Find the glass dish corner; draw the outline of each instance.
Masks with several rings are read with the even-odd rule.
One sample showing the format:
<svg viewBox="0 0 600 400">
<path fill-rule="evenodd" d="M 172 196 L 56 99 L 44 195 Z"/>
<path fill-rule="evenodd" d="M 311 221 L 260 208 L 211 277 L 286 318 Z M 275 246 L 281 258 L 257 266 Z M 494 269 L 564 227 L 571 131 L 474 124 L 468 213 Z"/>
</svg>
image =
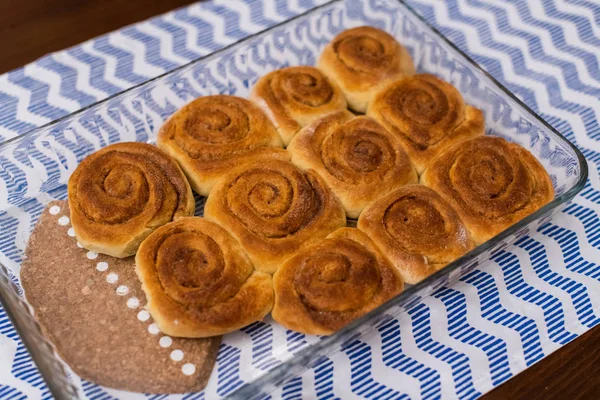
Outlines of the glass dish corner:
<svg viewBox="0 0 600 400">
<path fill-rule="evenodd" d="M 373 25 L 388 31 L 409 49 L 419 71 L 434 73 L 456 86 L 468 103 L 477 104 L 485 113 L 488 134 L 501 136 L 522 145 L 534 153 L 550 173 L 557 194 L 553 201 L 513 226 L 418 284 L 409 288 L 397 297 L 331 336 L 315 339 L 267 371 L 224 394 L 229 397 L 242 399 L 259 398 L 304 370 L 319 363 L 323 356 L 340 349 L 351 340 L 369 335 L 373 328 L 389 316 L 404 312 L 437 289 L 456 280 L 547 221 L 583 188 L 587 179 L 587 162 L 578 149 L 404 3 L 397 0 L 334 0 L 202 58 L 0 145 L 0 177 L 7 190 L 0 200 L 0 224 L 2 228 L 0 254 L 7 268 L 0 268 L 0 299 L 56 398 L 71 398 L 76 396 L 61 361 L 39 332 L 34 318 L 21 296 L 17 276 L 27 238 L 44 207 L 50 200 L 66 198 L 66 180 L 78 163 L 87 155 L 109 144 L 124 141 L 153 141 L 159 127 L 174 111 L 196 97 L 211 94 L 232 94 L 245 97 L 258 78 L 271 70 L 291 65 L 314 64 L 323 47 L 340 31 L 360 25 Z M 14 225 L 18 213 L 27 215 L 32 223 Z"/>
</svg>

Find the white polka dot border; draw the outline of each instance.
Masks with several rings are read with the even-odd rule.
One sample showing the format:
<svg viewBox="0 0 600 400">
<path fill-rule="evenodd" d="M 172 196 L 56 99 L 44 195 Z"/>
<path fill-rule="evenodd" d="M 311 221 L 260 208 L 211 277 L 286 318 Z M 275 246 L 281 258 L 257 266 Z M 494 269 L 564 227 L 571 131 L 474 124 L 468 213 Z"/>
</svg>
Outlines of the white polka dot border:
<svg viewBox="0 0 600 400">
<path fill-rule="evenodd" d="M 184 352 L 178 348 L 170 352 L 170 359 L 175 362 L 179 362 L 183 360 L 184 356 Z M 193 375 L 196 371 L 196 366 L 191 363 L 186 363 L 181 368 L 182 373 L 187 376 Z M 171 347 L 173 343 L 173 339 L 168 336 L 162 336 L 159 340 L 160 347 L 165 348 Z M 134 309 L 139 307 L 140 303 L 138 297 L 130 297 L 126 303 L 129 308 Z M 137 313 L 138 320 L 143 322 L 148 321 L 151 317 L 150 313 L 146 310 L 142 310 Z M 115 291 L 118 296 L 126 296 L 129 292 L 129 288 L 125 285 L 119 285 Z M 119 278 L 116 273 L 111 272 L 106 277 L 106 281 L 110 284 L 116 284 Z M 152 323 L 147 328 L 149 333 L 153 335 L 157 335 L 161 332 L 156 323 Z M 109 266 L 107 262 L 101 261 L 96 264 L 96 268 L 100 273 L 108 270 Z M 61 216 L 58 220 L 58 224 L 64 226 L 70 223 L 69 217 L 65 216 Z M 50 215 L 55 215 L 59 214 L 61 210 L 59 206 L 52 206 L 49 210 Z M 85 256 L 90 260 L 94 260 L 98 257 L 98 253 L 92 251 L 88 251 Z M 68 236 L 75 237 L 74 229 L 70 227 L 67 232 Z M 78 241 L 76 243 L 79 248 L 84 248 Z M 179 322 L 175 320 L 175 325 Z"/>
<path fill-rule="evenodd" d="M 172 338 L 168 336 L 162 336 L 159 341 L 159 345 L 164 348 L 167 348 L 171 346 L 173 342 Z"/>
<path fill-rule="evenodd" d="M 138 307 L 139 307 L 139 301 L 136 297 L 132 297 L 127 300 L 127 306 L 130 308 L 134 309 Z"/>
<path fill-rule="evenodd" d="M 182 350 L 176 349 L 177 350 L 173 350 L 170 354 L 170 358 L 174 361 L 177 362 L 181 361 L 184 357 L 184 354 Z"/>
<path fill-rule="evenodd" d="M 170 352 L 170 359 L 175 362 L 179 362 L 183 360 L 184 356 L 184 352 L 178 348 Z M 193 375 L 196 371 L 196 366 L 191 363 L 187 363 L 182 366 L 181 370 L 184 375 L 189 376 Z M 173 343 L 173 339 L 168 336 L 162 336 L 159 340 L 160 347 L 165 348 L 171 347 Z M 128 307 L 134 309 L 139 307 L 140 303 L 138 297 L 130 297 L 126 303 Z M 149 320 L 151 316 L 147 310 L 142 310 L 137 313 L 138 320 L 144 322 Z M 119 285 L 115 291 L 118 296 L 126 296 L 129 292 L 129 288 L 125 285 Z M 110 284 L 115 284 L 118 280 L 118 274 L 110 272 L 106 277 L 106 281 Z M 108 262 L 101 261 L 96 264 L 97 271 L 102 272 L 107 271 L 109 267 Z M 148 326 L 148 332 L 153 335 L 157 335 L 161 332 L 156 323 L 153 323 Z M 71 222 L 68 216 L 61 216 L 58 220 L 58 225 L 65 226 Z M 52 206 L 49 210 L 50 215 L 56 215 L 60 213 L 61 209 L 59 206 Z M 88 251 L 85 256 L 90 260 L 94 260 L 98 257 L 98 253 L 92 251 Z M 72 227 L 67 230 L 67 235 L 71 237 L 75 237 L 74 229 Z M 76 243 L 79 248 L 84 248 L 78 241 Z"/>
<path fill-rule="evenodd" d="M 124 296 L 125 295 L 129 292 L 129 288 L 125 285 L 120 285 L 116 290 L 116 294 L 120 296 Z"/>
<path fill-rule="evenodd" d="M 142 321 L 143 322 L 147 321 L 150 317 L 150 316 L 149 312 L 145 310 L 141 310 L 137 315 L 138 320 Z"/>
<path fill-rule="evenodd" d="M 113 284 L 117 282 L 118 280 L 118 275 L 114 273 L 109 273 L 106 278 L 106 281 L 111 284 Z"/>
<path fill-rule="evenodd" d="M 157 335 L 160 331 L 156 323 L 153 323 L 148 326 L 148 332 L 153 335 Z"/>
<path fill-rule="evenodd" d="M 196 370 L 195 364 L 187 363 L 182 366 L 182 371 L 184 375 L 190 376 L 194 374 Z"/>
<path fill-rule="evenodd" d="M 97 263 L 96 268 L 98 271 L 103 272 L 107 270 L 108 268 L 108 263 L 102 261 Z"/>
</svg>

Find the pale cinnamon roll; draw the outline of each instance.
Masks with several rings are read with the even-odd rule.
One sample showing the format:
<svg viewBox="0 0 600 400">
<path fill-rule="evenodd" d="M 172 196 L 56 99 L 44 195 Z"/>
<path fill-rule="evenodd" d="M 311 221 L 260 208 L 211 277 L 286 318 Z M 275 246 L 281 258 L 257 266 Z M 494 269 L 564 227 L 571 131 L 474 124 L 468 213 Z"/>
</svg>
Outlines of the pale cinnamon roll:
<svg viewBox="0 0 600 400">
<path fill-rule="evenodd" d="M 143 143 L 120 143 L 108 146 L 86 157 L 78 166 L 70 178 L 68 185 L 68 196 L 72 226 L 79 242 L 87 249 L 116 257 L 126 257 L 134 254 L 142 240 L 158 227 L 179 217 L 192 215 L 195 207 L 194 198 L 190 187 L 183 173 L 175 161 L 155 146 Z"/>
<path fill-rule="evenodd" d="M 327 335 L 332 333 L 387 301 L 403 290 L 402 279 L 390 262 L 364 233 L 354 228 L 340 228 L 318 243 L 306 246 L 287 260 L 274 275 L 275 302 L 272 312 L 273 318 L 279 323 L 289 329 L 307 334 L 320 335 Z"/>
<path fill-rule="evenodd" d="M 358 228 L 366 233 L 382 250 L 398 270 L 406 283 L 415 284 L 422 280 L 472 249 L 474 245 L 467 230 L 456 211 L 436 192 L 422 185 L 407 185 L 386 195 L 365 208 L 358 221 Z"/>
<path fill-rule="evenodd" d="M 339 34 L 325 47 L 318 63 L 318 67 L 332 80 L 339 85 L 345 96 L 351 109 L 364 113 L 375 94 L 388 84 L 402 77 L 414 74 L 415 70 L 412 58 L 406 49 L 391 36 L 385 32 L 376 28 L 368 26 L 364 26 L 346 30 Z"/>
<path fill-rule="evenodd" d="M 247 161 L 248 158 L 267 157 L 282 158 L 283 146 L 276 129 L 261 109 L 246 99 L 224 95 L 199 97 L 176 112 L 158 132 L 157 145 L 176 159 L 188 178 L 192 187 L 197 193 L 206 196 L 219 178 L 231 169 Z"/>
<path fill-rule="evenodd" d="M 337 228 L 345 225 L 345 213 L 339 201 L 318 175 L 312 171 L 303 172 L 287 161 L 273 160 L 267 160 L 245 165 L 231 172 L 213 188 L 207 199 L 204 212 L 206 218 L 219 224 L 230 232 L 241 244 L 257 270 L 273 273 L 283 261 L 297 251 L 302 245 L 320 240 Z"/>
<path fill-rule="evenodd" d="M 197 338 L 220 335 L 234 331 L 263 318 L 271 309 L 274 299 L 271 276 L 254 270 L 250 261 L 237 241 L 221 227 L 200 217 L 187 217 L 160 227 L 143 241 L 136 255 L 136 271 L 148 300 L 147 308 L 162 332 L 170 336 Z"/>
<path fill-rule="evenodd" d="M 331 112 L 345 110 L 347 106 L 344 96 L 337 85 L 331 81 L 316 68 L 307 66 L 299 66 L 285 68 L 271 72 L 258 80 L 251 93 L 251 99 L 265 111 L 276 127 L 286 147 L 293 137 L 300 129 L 324 114 Z"/>
<path fill-rule="evenodd" d="M 349 218 L 357 218 L 364 207 L 385 194 L 406 184 L 418 182 L 418 177 L 398 138 L 389 132 L 373 119 L 364 116 L 354 117 L 348 110 L 329 114 L 315 121 L 300 131 L 294 138 L 288 147 L 292 157 L 291 161 L 302 169 L 314 169 L 325 181 L 340 200 Z"/>
<path fill-rule="evenodd" d="M 421 183 L 432 188 L 455 208 L 469 230 L 474 241 L 479 244 L 486 241 L 552 200 L 554 196 L 554 192 L 551 180 L 545 169 L 533 155 L 522 147 L 498 137 L 485 136 L 469 140 L 452 146 L 436 159 L 421 177 Z"/>
<path fill-rule="evenodd" d="M 485 130 L 483 114 L 479 109 L 466 104 L 457 89 L 448 83 L 432 75 L 423 74 L 401 79 L 389 85 L 379 92 L 369 107 L 367 114 L 378 121 L 391 132 L 397 135 L 416 168 L 420 175 L 430 161 L 452 144 L 474 137 L 483 135 Z"/>
</svg>

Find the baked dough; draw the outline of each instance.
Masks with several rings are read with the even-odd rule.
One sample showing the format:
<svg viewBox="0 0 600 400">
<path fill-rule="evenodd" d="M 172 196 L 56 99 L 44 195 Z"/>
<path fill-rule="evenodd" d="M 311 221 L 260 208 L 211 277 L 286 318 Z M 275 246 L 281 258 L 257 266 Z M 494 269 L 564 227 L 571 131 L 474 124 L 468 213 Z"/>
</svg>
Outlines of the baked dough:
<svg viewBox="0 0 600 400">
<path fill-rule="evenodd" d="M 78 241 L 87 249 L 119 258 L 130 256 L 135 253 L 139 245 L 154 229 L 179 217 L 193 215 L 195 207 L 195 201 L 189 184 L 180 168 L 174 160 L 155 146 L 143 143 L 118 143 L 106 147 L 86 157 L 78 166 L 70 178 L 68 184 L 68 196 L 71 221 Z"/>
<path fill-rule="evenodd" d="M 136 255 L 136 270 L 148 301 L 147 308 L 162 332 L 170 336 L 195 338 L 215 336 L 234 331 L 263 318 L 271 310 L 273 303 L 273 292 L 271 276 L 254 270 L 250 261 L 237 241 L 221 227 L 200 217 L 189 217 L 180 219 L 156 230 L 142 243 Z"/>
<path fill-rule="evenodd" d="M 205 197 L 219 178 L 231 169 L 245 162 L 248 157 L 281 157 L 283 144 L 274 126 L 261 109 L 249 101 L 239 97 L 224 95 L 199 97 L 179 110 L 163 125 L 158 134 L 157 145 L 178 161 L 195 191 Z"/>
<path fill-rule="evenodd" d="M 388 84 L 405 76 L 414 74 L 415 70 L 412 58 L 406 49 L 391 36 L 385 32 L 376 28 L 368 26 L 364 26 L 346 30 L 336 36 L 324 49 L 317 66 L 333 81 L 341 88 L 351 109 L 358 112 L 364 113 L 375 94 Z"/>
<path fill-rule="evenodd" d="M 205 218 L 217 223 L 227 230 L 239 241 L 257 270 L 273 274 L 282 262 L 304 245 L 319 241 L 336 229 L 346 224 L 345 213 L 340 203 L 319 175 L 311 170 L 303 172 L 288 161 L 266 160 L 245 165 L 234 170 L 216 185 L 208 196 L 204 212 Z"/>
<path fill-rule="evenodd" d="M 485 122 L 482 112 L 478 109 L 466 104 L 457 89 L 448 83 L 432 75 L 422 74 L 401 79 L 391 84 L 378 93 L 368 109 L 367 114 L 378 121 L 391 132 L 397 135 L 420 175 L 429 162 L 451 145 L 464 140 L 485 134 Z"/>
<path fill-rule="evenodd" d="M 406 283 L 415 284 L 464 254 L 475 247 L 467 230 L 456 212 L 441 196 L 431 189 L 421 185 L 407 185 L 383 197 L 371 204 L 361 213 L 357 226 L 373 240 L 396 267 Z"/>
<path fill-rule="evenodd" d="M 345 110 L 347 106 L 344 96 L 339 87 L 314 67 L 304 66 L 297 66 L 280 69 L 267 74 L 258 80 L 252 91 L 250 98 L 264 110 L 276 127 L 285 145 L 289 144 L 294 135 L 302 128 L 323 115 L 331 112 Z"/>
<path fill-rule="evenodd" d="M 288 147 L 292 162 L 303 170 L 314 169 L 324 180 L 341 202 L 349 218 L 357 218 L 364 207 L 380 197 L 404 185 L 418 182 L 418 177 L 398 138 L 389 132 L 373 119 L 365 116 L 354 117 L 348 110 L 329 114 L 315 121 L 300 131 L 294 138 Z"/>
<path fill-rule="evenodd" d="M 481 244 L 551 201 L 555 195 L 551 180 L 545 169 L 531 153 L 522 147 L 498 137 L 485 136 L 466 141 L 453 146 L 436 159 L 421 177 L 421 183 L 434 189 L 456 210 L 470 232 L 473 239 L 477 244 Z"/>
<path fill-rule="evenodd" d="M 354 228 L 340 228 L 319 243 L 304 247 L 284 263 L 274 275 L 275 303 L 272 313 L 273 319 L 285 327 L 301 333 L 317 335 L 329 335 L 366 313 L 374 309 L 402 291 L 403 281 L 391 263 L 364 233 Z"/>
</svg>

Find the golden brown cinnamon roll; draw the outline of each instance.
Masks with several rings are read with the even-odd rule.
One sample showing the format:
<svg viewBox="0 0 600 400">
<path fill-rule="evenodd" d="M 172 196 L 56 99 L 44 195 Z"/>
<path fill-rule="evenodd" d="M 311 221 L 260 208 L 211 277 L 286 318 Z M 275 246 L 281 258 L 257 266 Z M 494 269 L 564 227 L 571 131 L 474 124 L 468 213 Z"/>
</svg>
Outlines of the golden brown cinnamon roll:
<svg viewBox="0 0 600 400">
<path fill-rule="evenodd" d="M 423 74 L 404 78 L 389 85 L 378 94 L 370 105 L 367 114 L 378 121 L 391 132 L 397 134 L 420 175 L 431 160 L 446 149 L 451 144 L 484 134 L 484 120 L 482 112 L 478 109 L 465 104 L 461 95 L 453 86 L 432 75 Z"/>
<path fill-rule="evenodd" d="M 546 171 L 533 155 L 520 146 L 498 137 L 490 137 L 486 136 L 473 139 L 454 145 L 435 159 L 421 177 L 421 183 L 435 190 L 454 207 L 469 230 L 474 241 L 481 244 L 552 200 L 554 196 L 552 183 Z"/>
<path fill-rule="evenodd" d="M 365 232 L 379 247 L 395 266 L 406 283 L 413 284 L 417 283 L 475 247 L 456 211 L 438 194 L 423 185 L 407 185 L 379 199 L 365 208 L 358 221 L 358 229 Z"/>
<path fill-rule="evenodd" d="M 158 227 L 179 217 L 193 215 L 195 206 L 194 198 L 187 180 L 175 161 L 155 146 L 143 143 L 121 143 L 108 146 L 86 157 L 78 166 L 70 178 L 68 185 L 68 196 L 71 220 L 78 241 L 87 249 L 119 258 L 134 255 L 142 240 Z"/>
<path fill-rule="evenodd" d="M 142 242 L 136 256 L 136 270 L 148 301 L 147 307 L 162 332 L 171 336 L 196 338 L 220 335 L 233 331 L 263 318 L 272 308 L 274 295 L 270 275 L 254 271 L 250 261 L 237 241 L 221 227 L 200 217 L 189 217 L 177 220 L 158 229 Z"/>
<path fill-rule="evenodd" d="M 285 68 L 271 72 L 259 79 L 252 91 L 250 98 L 264 110 L 275 125 L 286 147 L 295 134 L 303 127 L 324 114 L 331 112 L 345 110 L 347 105 L 345 98 L 338 86 L 327 78 L 317 68 L 306 66 L 299 66 Z"/>
<path fill-rule="evenodd" d="M 303 169 L 314 169 L 325 181 L 339 199 L 346 211 L 348 217 L 356 219 L 365 206 L 385 194 L 408 183 L 416 183 L 419 179 L 399 140 L 374 120 L 366 116 L 354 117 L 348 110 L 329 114 L 315 121 L 300 131 L 294 138 L 288 147 L 293 163 Z"/>
<path fill-rule="evenodd" d="M 345 96 L 351 109 L 364 113 L 375 94 L 388 84 L 402 77 L 414 74 L 415 70 L 412 59 L 408 51 L 386 32 L 370 26 L 364 26 L 346 30 L 336 36 L 325 48 L 318 62 L 318 67 L 332 80 L 339 85 Z"/>
<path fill-rule="evenodd" d="M 337 228 L 345 225 L 345 213 L 339 201 L 327 187 L 324 181 L 313 171 L 302 172 L 289 162 L 277 160 L 268 160 L 245 165 L 233 171 L 217 184 L 208 196 L 204 212 L 205 218 L 217 223 L 229 231 L 241 244 L 257 270 L 273 273 L 285 259 L 297 251 L 302 245 L 320 240 Z"/>
<path fill-rule="evenodd" d="M 163 125 L 158 134 L 157 145 L 177 160 L 188 178 L 193 189 L 200 194 L 206 196 L 219 178 L 232 168 L 245 162 L 247 158 L 266 157 L 280 157 L 283 150 L 275 147 L 284 147 L 276 129 L 260 108 L 243 98 L 224 95 L 199 97 L 179 110 Z"/>
<path fill-rule="evenodd" d="M 273 318 L 279 323 L 289 329 L 308 334 L 328 335 L 382 304 L 402 291 L 403 287 L 402 279 L 390 262 L 364 233 L 354 228 L 340 228 L 319 243 L 304 247 L 285 262 L 275 274 L 273 278 L 275 293 L 275 304 L 272 311 Z"/>
</svg>

